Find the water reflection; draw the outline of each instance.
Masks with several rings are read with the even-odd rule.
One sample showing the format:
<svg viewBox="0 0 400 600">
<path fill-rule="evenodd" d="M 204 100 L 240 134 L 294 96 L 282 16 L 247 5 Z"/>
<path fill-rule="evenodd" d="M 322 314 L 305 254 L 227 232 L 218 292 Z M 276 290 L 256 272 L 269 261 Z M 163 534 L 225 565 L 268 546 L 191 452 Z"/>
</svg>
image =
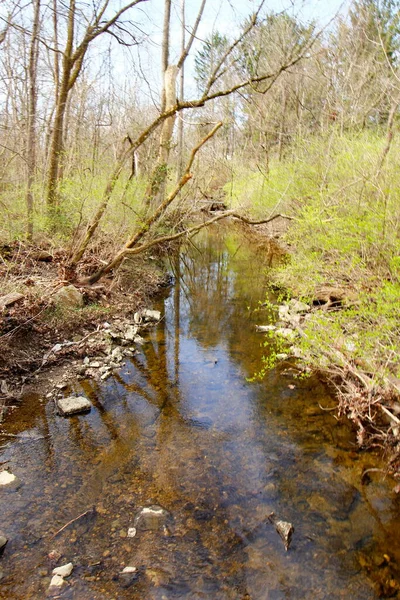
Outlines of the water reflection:
<svg viewBox="0 0 400 600">
<path fill-rule="evenodd" d="M 318 407 L 332 404 L 326 390 L 318 381 L 301 381 L 274 370 L 263 383 L 251 384 L 245 380 L 261 366 L 261 339 L 253 324 L 264 321 L 266 315 L 252 311 L 264 297 L 263 249 L 255 249 L 239 235 L 214 233 L 196 239 L 196 248 L 172 261 L 177 284 L 157 302 L 164 319 L 149 334 L 142 352 L 128 361 L 117 375 L 102 385 L 87 381 L 75 388 L 93 401 L 96 409 L 87 415 L 66 420 L 55 416 L 53 407 L 34 397 L 25 402 L 15 422 L 7 423 L 7 433 L 18 436 L 0 441 L 7 444 L 0 457 L 24 483 L 16 492 L 0 492 L 1 527 L 11 540 L 0 566 L 5 575 L 0 583 L 0 598 L 44 598 L 49 581 L 49 551 L 56 549 L 77 566 L 60 597 L 83 600 L 204 598 L 221 599 L 339 598 L 370 599 L 396 592 L 396 576 L 399 551 L 399 510 L 383 482 L 372 482 L 367 488 L 360 485 L 360 476 L 367 463 L 377 458 L 357 452 L 351 430 Z M 141 507 L 160 504 L 171 515 L 165 528 L 141 531 L 132 539 L 127 533 Z M 288 553 L 267 516 L 273 511 L 296 527 Z M 139 574 L 128 587 L 118 574 L 125 565 L 136 566 Z M 32 431 L 37 438 L 21 444 L 21 433 Z"/>
</svg>

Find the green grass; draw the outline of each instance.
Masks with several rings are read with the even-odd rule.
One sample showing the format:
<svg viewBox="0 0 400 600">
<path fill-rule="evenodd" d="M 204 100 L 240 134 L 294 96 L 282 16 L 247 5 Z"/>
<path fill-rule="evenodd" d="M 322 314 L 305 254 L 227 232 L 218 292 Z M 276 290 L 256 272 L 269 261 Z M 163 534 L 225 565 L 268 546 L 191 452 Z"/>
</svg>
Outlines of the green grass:
<svg viewBox="0 0 400 600">
<path fill-rule="evenodd" d="M 308 322 L 306 329 L 307 336 L 302 343 L 304 352 L 315 367 L 322 366 L 324 354 L 337 347 L 353 360 L 366 363 L 378 377 L 389 374 L 400 375 L 400 333 L 399 329 L 400 277 L 400 141 L 395 138 L 383 167 L 379 169 L 383 149 L 386 144 L 386 133 L 366 131 L 352 135 L 333 130 L 326 135 L 298 141 L 290 148 L 290 157 L 283 162 L 271 162 L 268 178 L 258 172 L 241 170 L 236 183 L 232 187 L 231 200 L 233 204 L 245 206 L 256 217 L 266 216 L 274 209 L 296 217 L 284 239 L 292 250 L 290 260 L 272 273 L 274 279 L 297 296 L 312 300 L 319 286 L 339 286 L 347 291 L 351 306 L 335 313 L 320 313 Z"/>
</svg>

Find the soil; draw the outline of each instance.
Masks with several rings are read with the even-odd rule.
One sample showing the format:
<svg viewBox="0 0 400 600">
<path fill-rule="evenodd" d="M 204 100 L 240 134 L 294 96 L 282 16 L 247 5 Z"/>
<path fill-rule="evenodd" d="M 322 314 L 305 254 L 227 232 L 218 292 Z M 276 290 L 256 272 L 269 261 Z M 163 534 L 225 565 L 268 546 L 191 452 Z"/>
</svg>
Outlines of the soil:
<svg viewBox="0 0 400 600">
<path fill-rule="evenodd" d="M 0 423 L 5 411 L 17 406 L 23 395 L 32 391 L 45 395 L 58 386 L 64 385 L 78 375 L 84 357 L 96 355 L 96 329 L 102 329 L 104 323 L 111 324 L 115 321 L 132 321 L 134 313 L 148 304 L 153 296 L 162 288 L 170 284 L 170 279 L 159 257 L 145 256 L 127 262 L 114 279 L 103 280 L 98 286 L 76 286 L 84 297 L 84 306 L 80 309 L 60 309 L 54 301 L 54 295 L 61 287 L 71 283 L 63 279 L 66 254 L 61 250 L 52 253 L 46 248 L 35 247 L 16 242 L 0 248 L 0 280 L 1 298 L 11 292 L 20 292 L 24 297 L 13 304 L 0 308 Z M 82 275 L 86 275 L 98 266 L 92 256 L 82 267 Z M 63 345 L 56 352 L 48 353 L 57 344 Z M 69 345 L 64 342 L 76 342 Z"/>
</svg>

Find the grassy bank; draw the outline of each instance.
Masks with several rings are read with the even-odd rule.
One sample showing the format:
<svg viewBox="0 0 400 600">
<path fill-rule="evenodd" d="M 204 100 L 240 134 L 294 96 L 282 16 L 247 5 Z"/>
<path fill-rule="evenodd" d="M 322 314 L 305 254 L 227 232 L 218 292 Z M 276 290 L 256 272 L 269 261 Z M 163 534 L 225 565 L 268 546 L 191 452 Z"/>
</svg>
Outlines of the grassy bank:
<svg viewBox="0 0 400 600">
<path fill-rule="evenodd" d="M 276 210 L 296 217 L 283 239 L 289 250 L 288 260 L 272 273 L 273 280 L 294 296 L 319 305 L 303 323 L 299 344 L 303 357 L 313 369 L 323 372 L 337 387 L 340 410 L 348 414 L 358 425 L 360 444 L 376 443 L 391 447 L 398 462 L 400 373 L 400 141 L 395 138 L 389 148 L 387 133 L 365 132 L 347 135 L 333 130 L 324 138 L 318 137 L 293 144 L 283 162 L 270 164 L 268 175 L 241 172 L 236 183 L 231 188 L 232 203 L 245 203 L 257 217 Z M 324 305 L 319 299 L 330 295 L 337 298 L 336 302 Z"/>
</svg>

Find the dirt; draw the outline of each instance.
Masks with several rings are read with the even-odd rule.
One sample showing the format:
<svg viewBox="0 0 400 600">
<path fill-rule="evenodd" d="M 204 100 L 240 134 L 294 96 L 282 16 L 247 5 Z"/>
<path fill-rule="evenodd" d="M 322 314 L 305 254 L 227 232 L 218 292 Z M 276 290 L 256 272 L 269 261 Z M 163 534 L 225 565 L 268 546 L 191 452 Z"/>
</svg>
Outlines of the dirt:
<svg viewBox="0 0 400 600">
<path fill-rule="evenodd" d="M 120 322 L 132 320 L 135 312 L 148 304 L 159 290 L 169 284 L 169 277 L 158 258 L 154 256 L 139 258 L 126 264 L 114 278 L 103 281 L 97 286 L 77 286 L 84 299 L 84 306 L 80 309 L 59 309 L 54 300 L 54 294 L 69 282 L 63 279 L 63 266 L 66 256 L 64 251 L 60 250 L 50 253 L 47 248 L 32 247 L 17 242 L 0 248 L 0 296 L 4 297 L 11 292 L 20 292 L 24 298 L 0 309 L 0 423 L 5 411 L 17 406 L 23 394 L 33 391 L 46 395 L 53 389 L 76 377 L 86 356 L 93 357 L 100 351 L 101 342 L 95 330 L 102 330 L 105 322 L 112 325 L 115 320 Z M 96 267 L 95 261 L 90 256 L 83 268 L 86 274 Z M 55 352 L 50 352 L 57 344 L 62 346 Z"/>
</svg>

